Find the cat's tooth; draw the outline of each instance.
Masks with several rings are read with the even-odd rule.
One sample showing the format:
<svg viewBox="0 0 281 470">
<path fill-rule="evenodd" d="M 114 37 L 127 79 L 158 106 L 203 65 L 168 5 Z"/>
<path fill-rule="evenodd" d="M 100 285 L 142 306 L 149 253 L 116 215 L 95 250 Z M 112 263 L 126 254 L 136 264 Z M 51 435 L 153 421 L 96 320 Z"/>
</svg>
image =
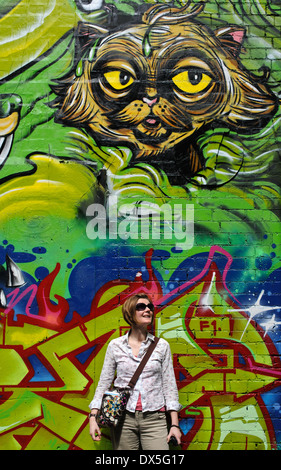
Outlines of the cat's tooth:
<svg viewBox="0 0 281 470">
<path fill-rule="evenodd" d="M 4 164 L 10 152 L 10 150 L 12 146 L 13 138 L 13 134 L 11 134 L 6 137 L 1 137 L 0 140 L 0 167 Z"/>
<path fill-rule="evenodd" d="M 2 147 L 6 139 L 6 137 L 0 137 L 0 153 L 2 149 Z"/>
</svg>

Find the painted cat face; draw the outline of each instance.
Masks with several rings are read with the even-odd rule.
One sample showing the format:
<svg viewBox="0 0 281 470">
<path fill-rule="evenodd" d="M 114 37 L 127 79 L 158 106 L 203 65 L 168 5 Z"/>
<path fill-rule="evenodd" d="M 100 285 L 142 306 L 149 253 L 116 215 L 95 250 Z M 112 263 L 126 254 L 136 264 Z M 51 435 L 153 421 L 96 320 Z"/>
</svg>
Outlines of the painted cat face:
<svg viewBox="0 0 281 470">
<path fill-rule="evenodd" d="M 76 75 L 71 78 L 71 84 L 64 88 L 63 98 L 60 102 L 59 118 L 73 125 L 87 126 L 101 143 L 112 144 L 125 144 L 133 146 L 137 157 L 158 155 L 172 149 L 185 139 L 189 143 L 194 133 L 213 122 L 219 121 L 243 132 L 250 127 L 257 126 L 275 110 L 276 99 L 266 86 L 257 80 L 241 67 L 238 57 L 245 32 L 240 28 L 224 28 L 214 33 L 204 26 L 190 19 L 171 21 L 163 16 L 157 19 L 151 20 L 146 14 L 146 24 L 142 24 L 114 33 L 97 33 L 94 27 L 88 27 L 88 36 L 92 45 L 87 59 L 76 68 Z M 199 164 L 194 160 L 193 165 L 195 171 Z"/>
<path fill-rule="evenodd" d="M 97 113 L 99 117 L 98 123 L 92 120 L 89 125 L 95 133 L 100 133 L 102 125 L 109 138 L 133 142 L 140 153 L 162 152 L 174 146 L 197 130 L 211 118 L 222 113 L 224 106 L 220 99 L 214 104 L 214 93 L 219 96 L 215 85 L 222 81 L 222 73 L 218 66 L 215 71 L 211 64 L 211 56 L 195 48 L 196 41 L 183 37 L 179 44 L 174 41 L 175 35 L 173 29 L 157 28 L 151 30 L 148 47 L 152 48 L 150 57 L 144 57 L 143 45 L 146 28 L 140 27 L 130 29 L 125 32 L 108 38 L 99 48 L 96 61 L 90 72 L 93 95 L 95 99 Z"/>
</svg>

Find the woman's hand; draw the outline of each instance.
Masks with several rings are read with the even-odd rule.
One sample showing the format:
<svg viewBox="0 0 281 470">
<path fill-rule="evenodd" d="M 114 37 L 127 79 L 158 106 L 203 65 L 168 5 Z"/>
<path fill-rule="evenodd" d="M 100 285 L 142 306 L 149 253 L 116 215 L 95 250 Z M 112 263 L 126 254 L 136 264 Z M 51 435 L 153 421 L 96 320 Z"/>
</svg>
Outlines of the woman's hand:
<svg viewBox="0 0 281 470">
<path fill-rule="evenodd" d="M 100 429 L 98 425 L 95 417 L 90 417 L 89 421 L 90 429 L 90 434 L 93 440 L 96 441 L 100 441 L 101 439 L 101 433 Z"/>
<path fill-rule="evenodd" d="M 167 437 L 168 444 L 172 436 L 174 436 L 176 440 L 178 445 L 182 444 L 181 443 L 181 431 L 179 425 L 178 413 L 176 411 L 173 410 L 169 411 L 170 415 L 170 421 L 171 423 L 169 433 Z"/>
<path fill-rule="evenodd" d="M 181 443 L 181 429 L 180 431 L 179 427 L 171 426 L 169 433 L 167 437 L 168 444 L 172 436 L 174 436 L 176 440 L 178 445 L 182 444 Z"/>
</svg>

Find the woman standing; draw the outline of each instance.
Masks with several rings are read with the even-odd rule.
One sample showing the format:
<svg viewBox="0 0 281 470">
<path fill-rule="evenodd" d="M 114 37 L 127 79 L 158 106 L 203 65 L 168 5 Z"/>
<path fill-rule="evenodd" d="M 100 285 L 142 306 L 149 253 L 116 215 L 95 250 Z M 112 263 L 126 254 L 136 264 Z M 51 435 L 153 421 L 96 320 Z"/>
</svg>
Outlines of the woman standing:
<svg viewBox="0 0 281 470">
<path fill-rule="evenodd" d="M 127 404 L 124 420 L 116 427 L 112 429 L 112 442 L 114 450 L 168 450 L 168 443 L 173 435 L 180 445 L 181 435 L 178 419 L 178 412 L 181 408 L 178 399 L 178 393 L 172 361 L 170 347 L 166 340 L 161 337 L 132 391 Z M 154 337 L 146 329 L 152 324 L 154 308 L 152 302 L 146 294 L 137 294 L 127 299 L 123 304 L 122 311 L 124 319 L 131 327 L 130 331 L 125 335 L 111 341 L 108 346 L 99 382 L 93 399 L 90 405 L 91 412 L 89 416 L 90 422 L 90 433 L 94 441 L 101 440 L 101 434 L 96 418 L 100 408 L 103 394 L 111 385 L 116 371 L 117 376 L 113 384 L 119 388 L 125 388 L 136 370 Z M 170 429 L 168 433 L 165 411 L 169 412 L 171 423 Z"/>
</svg>

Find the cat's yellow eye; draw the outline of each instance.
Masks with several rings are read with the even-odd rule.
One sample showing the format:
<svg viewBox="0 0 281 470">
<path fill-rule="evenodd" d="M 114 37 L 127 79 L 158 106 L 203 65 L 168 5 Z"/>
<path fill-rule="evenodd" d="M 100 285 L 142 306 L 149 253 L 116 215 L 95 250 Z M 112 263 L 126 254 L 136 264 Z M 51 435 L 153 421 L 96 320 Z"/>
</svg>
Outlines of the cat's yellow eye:
<svg viewBox="0 0 281 470">
<path fill-rule="evenodd" d="M 104 72 L 104 76 L 106 80 L 111 87 L 116 90 L 121 91 L 125 89 L 131 85 L 134 81 L 134 79 L 130 73 L 124 70 L 123 71 L 119 70 L 113 70 L 105 73 Z"/>
<path fill-rule="evenodd" d="M 194 94 L 199 93 L 206 89 L 209 85 L 213 79 L 209 75 L 200 70 L 192 69 L 187 70 L 183 71 L 171 78 L 175 85 L 182 91 L 189 94 Z"/>
</svg>

